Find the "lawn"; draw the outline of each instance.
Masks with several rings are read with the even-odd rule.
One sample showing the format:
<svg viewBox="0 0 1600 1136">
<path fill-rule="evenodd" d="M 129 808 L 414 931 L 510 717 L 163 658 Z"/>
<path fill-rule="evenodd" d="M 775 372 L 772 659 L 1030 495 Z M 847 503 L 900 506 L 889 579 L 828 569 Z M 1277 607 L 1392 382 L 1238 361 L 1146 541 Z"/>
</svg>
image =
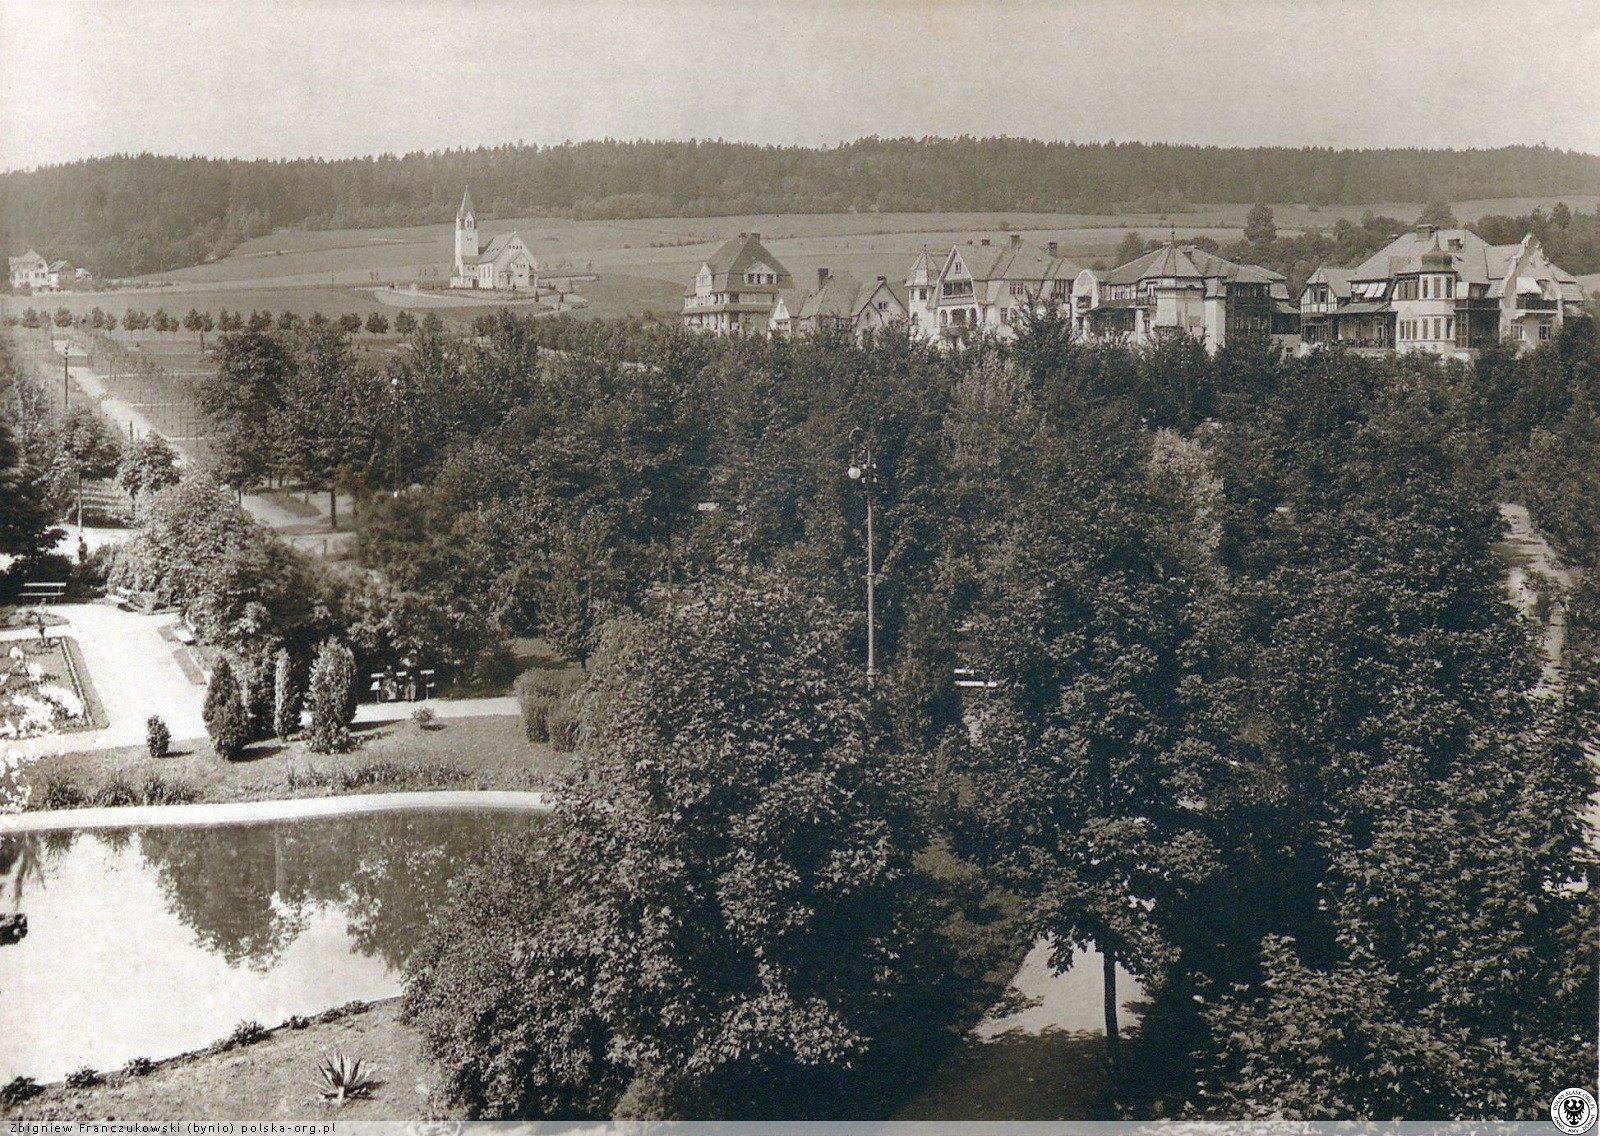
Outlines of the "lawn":
<svg viewBox="0 0 1600 1136">
<path fill-rule="evenodd" d="M 180 742 L 169 757 L 152 760 L 141 746 L 47 756 L 28 766 L 33 809 L 108 803 L 143 803 L 143 799 L 213 802 L 271 800 L 374 792 L 455 789 L 527 790 L 545 788 L 568 767 L 571 758 L 525 738 L 520 718 L 509 716 L 440 719 L 426 729 L 410 721 L 355 726 L 356 747 L 348 754 L 311 754 L 301 740 L 261 742 L 247 748 L 241 760 L 229 763 L 218 759 L 207 742 Z M 159 798 L 145 789 L 151 777 L 160 779 Z"/>
<path fill-rule="evenodd" d="M 438 1077 L 423 1053 L 419 1034 L 398 1022 L 399 1000 L 333 1011 L 298 1029 L 282 1024 L 250 1046 L 225 1050 L 220 1046 L 158 1063 L 142 1076 L 111 1072 L 101 1086 L 74 1090 L 57 1083 L 9 1114 L 13 1119 L 59 1119 L 71 1121 L 189 1117 L 211 1120 L 290 1121 L 408 1120 L 437 1115 L 431 1099 Z M 337 1051 L 357 1059 L 379 1081 L 368 1099 L 358 1099 L 339 1105 L 321 1099 L 315 1069 L 326 1056 Z"/>
</svg>

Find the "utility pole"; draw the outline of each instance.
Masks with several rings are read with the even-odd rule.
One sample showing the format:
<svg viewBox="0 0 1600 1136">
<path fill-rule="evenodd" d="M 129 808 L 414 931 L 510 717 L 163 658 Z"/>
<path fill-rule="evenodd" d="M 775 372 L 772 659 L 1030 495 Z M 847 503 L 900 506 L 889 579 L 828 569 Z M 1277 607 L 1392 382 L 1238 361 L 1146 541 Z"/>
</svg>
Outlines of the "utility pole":
<svg viewBox="0 0 1600 1136">
<path fill-rule="evenodd" d="M 875 498 L 878 476 L 870 438 L 859 427 L 851 431 L 851 441 L 856 451 L 847 472 L 850 479 L 861 484 L 866 496 L 866 558 L 867 646 L 866 675 L 868 687 L 872 688 L 879 673 L 876 662 L 875 569 L 875 535 L 874 528 Z"/>
</svg>

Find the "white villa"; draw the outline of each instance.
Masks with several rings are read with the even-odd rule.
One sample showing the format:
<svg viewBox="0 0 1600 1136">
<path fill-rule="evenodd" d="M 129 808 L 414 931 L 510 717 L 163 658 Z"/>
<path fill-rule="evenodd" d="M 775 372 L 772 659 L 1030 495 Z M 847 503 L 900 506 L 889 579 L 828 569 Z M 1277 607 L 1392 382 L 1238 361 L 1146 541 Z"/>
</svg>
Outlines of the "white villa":
<svg viewBox="0 0 1600 1136">
<path fill-rule="evenodd" d="M 24 287 L 34 292 L 51 290 L 51 280 L 50 267 L 43 257 L 33 249 L 22 256 L 9 258 L 10 285 L 13 291 L 21 291 Z"/>
<path fill-rule="evenodd" d="M 1576 314 L 1583 302 L 1583 290 L 1574 276 L 1550 262 L 1532 233 L 1516 245 L 1492 246 L 1468 229 L 1417 226 L 1353 269 L 1322 267 L 1309 278 L 1298 303 L 1303 344 L 1336 344 L 1471 359 L 1484 345 L 1506 339 L 1526 349 L 1549 339 L 1567 317 Z"/>
</svg>

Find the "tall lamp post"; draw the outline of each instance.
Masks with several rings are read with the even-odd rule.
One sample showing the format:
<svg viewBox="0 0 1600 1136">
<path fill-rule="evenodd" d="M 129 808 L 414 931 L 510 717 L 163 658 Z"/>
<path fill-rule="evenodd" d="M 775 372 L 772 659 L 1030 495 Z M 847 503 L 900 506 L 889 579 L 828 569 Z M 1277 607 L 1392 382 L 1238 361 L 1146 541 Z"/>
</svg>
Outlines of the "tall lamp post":
<svg viewBox="0 0 1600 1136">
<path fill-rule="evenodd" d="M 393 466 L 393 498 L 397 499 L 400 492 L 401 466 L 401 413 L 400 380 L 398 375 L 391 375 L 391 383 L 393 395 L 394 421 Z"/>
<path fill-rule="evenodd" d="M 862 486 L 866 501 L 866 544 L 867 644 L 866 677 L 870 689 L 879 673 L 876 665 L 875 590 L 876 583 L 874 533 L 875 492 L 878 484 L 878 476 L 871 440 L 859 426 L 851 431 L 852 456 L 847 475 Z"/>
</svg>

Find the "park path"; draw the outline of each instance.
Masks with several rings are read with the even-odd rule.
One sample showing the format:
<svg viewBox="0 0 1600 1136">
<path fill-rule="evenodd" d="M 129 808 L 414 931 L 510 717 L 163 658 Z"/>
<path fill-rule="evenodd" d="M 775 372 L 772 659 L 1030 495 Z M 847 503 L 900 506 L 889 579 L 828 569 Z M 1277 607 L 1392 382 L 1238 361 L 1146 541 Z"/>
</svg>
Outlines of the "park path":
<svg viewBox="0 0 1600 1136">
<path fill-rule="evenodd" d="M 1533 616 L 1538 593 L 1531 577 L 1541 576 L 1559 586 L 1563 594 L 1577 582 L 1577 573 L 1565 565 L 1547 540 L 1534 526 L 1527 508 L 1521 504 L 1503 503 L 1498 508 L 1509 529 L 1505 545 L 1509 553 L 1507 587 L 1513 603 L 1526 615 Z M 1549 606 L 1542 639 L 1544 650 L 1543 671 L 1537 693 L 1551 695 L 1557 694 L 1565 682 L 1563 659 L 1566 631 L 1566 604 L 1558 597 Z M 1590 831 L 1590 844 L 1600 851 L 1600 786 L 1591 794 L 1585 815 Z M 1583 741 L 1583 747 L 1600 780 L 1600 730 L 1595 730 Z"/>
<path fill-rule="evenodd" d="M 173 615 L 151 615 L 126 611 L 105 603 L 69 603 L 50 606 L 50 612 L 67 620 L 66 624 L 50 628 L 52 636 L 70 636 L 77 642 L 91 683 L 104 709 L 108 724 L 104 729 L 41 736 L 10 743 L 6 747 L 35 757 L 46 754 L 144 745 L 147 717 L 159 714 L 167 724 L 175 741 L 205 737 L 203 714 L 204 687 L 191 680 L 178 660 L 181 644 L 162 635 L 162 629 L 176 622 Z M 32 629 L 20 628 L 0 632 L 0 641 L 37 635 Z"/>
<path fill-rule="evenodd" d="M 0 815 L 0 832 L 29 832 L 68 829 L 74 830 L 160 826 L 210 826 L 292 820 L 366 813 L 439 809 L 476 809 L 544 811 L 552 807 L 545 794 L 537 791 L 495 790 L 439 790 L 433 791 L 363 794 L 264 801 L 83 808 Z"/>
<path fill-rule="evenodd" d="M 326 494 L 312 494 L 293 511 L 271 497 L 257 494 L 245 494 L 240 504 L 251 517 L 275 531 L 288 543 L 303 550 L 325 556 L 345 553 L 355 534 L 345 529 L 335 530 L 330 524 Z M 95 404 L 122 437 L 141 437 L 150 433 L 162 433 L 137 406 L 112 393 L 104 376 L 88 366 L 83 356 L 68 354 L 68 373 L 71 380 L 88 400 Z M 193 438 L 163 435 L 178 452 L 181 464 L 193 463 L 197 457 Z M 350 510 L 354 507 L 347 495 L 340 495 L 341 510 Z M 52 340 L 53 349 L 60 353 L 68 340 Z"/>
<path fill-rule="evenodd" d="M 417 709 L 426 706 L 440 719 L 497 716 L 517 716 L 521 712 L 516 698 L 511 696 L 461 699 L 437 699 L 415 702 L 404 701 L 364 703 L 358 704 L 355 721 L 359 724 L 407 720 Z"/>
<path fill-rule="evenodd" d="M 1507 574 L 1507 586 L 1513 603 L 1526 615 L 1533 616 L 1539 589 L 1534 578 L 1539 577 L 1555 582 L 1563 593 L 1569 591 L 1575 582 L 1574 572 L 1561 564 L 1560 559 L 1542 534 L 1533 526 L 1528 509 L 1521 504 L 1503 503 L 1498 508 L 1509 529 L 1505 545 L 1509 553 L 1510 564 Z M 1566 618 L 1565 603 L 1558 599 L 1550 604 L 1543 633 L 1544 667 L 1540 690 L 1549 693 L 1562 686 L 1562 657 L 1565 644 Z"/>
</svg>

